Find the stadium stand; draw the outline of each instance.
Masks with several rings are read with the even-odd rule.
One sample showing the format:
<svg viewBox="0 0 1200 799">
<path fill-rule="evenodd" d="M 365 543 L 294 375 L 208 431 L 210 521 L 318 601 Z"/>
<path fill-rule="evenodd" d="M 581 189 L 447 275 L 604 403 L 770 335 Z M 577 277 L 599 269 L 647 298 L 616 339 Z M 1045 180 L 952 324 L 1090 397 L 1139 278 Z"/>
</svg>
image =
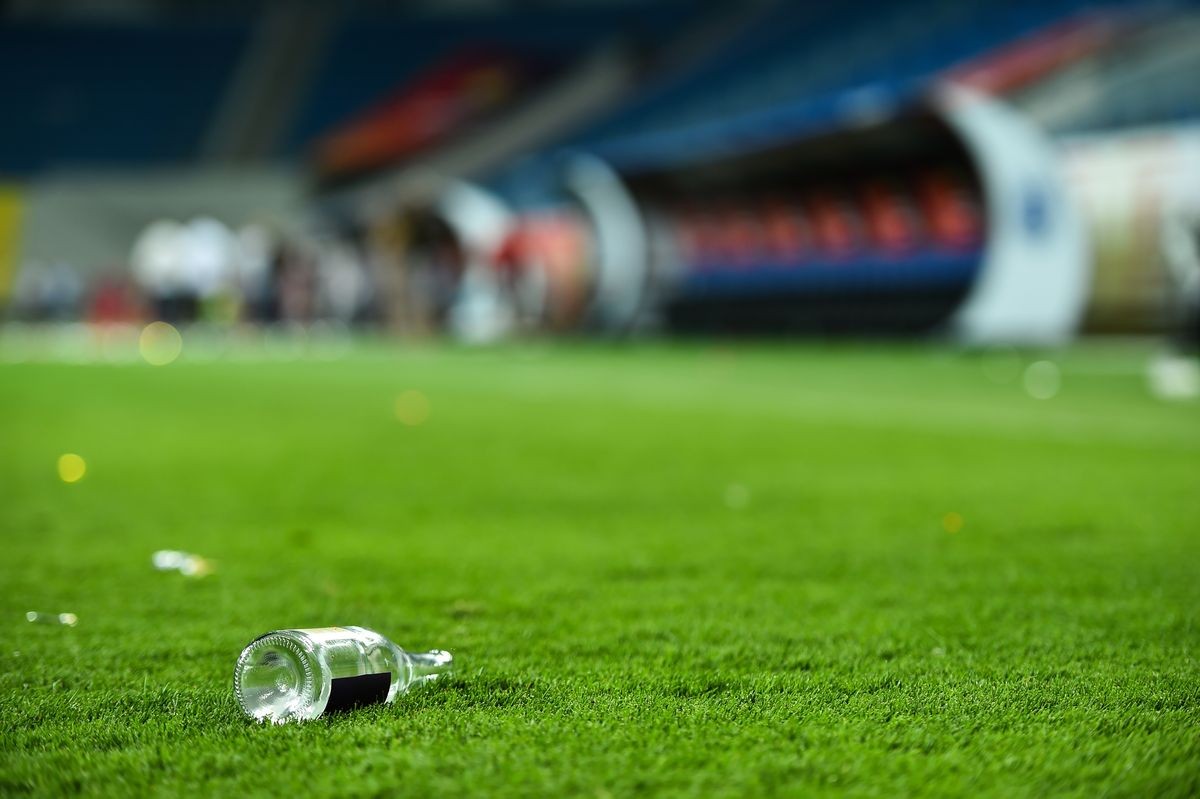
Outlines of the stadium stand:
<svg viewBox="0 0 1200 799">
<path fill-rule="evenodd" d="M 611 156 L 653 160 L 686 151 L 700 153 L 706 145 L 747 136 L 754 128 L 817 124 L 837 113 L 851 93 L 873 94 L 878 99 L 894 98 L 928 85 L 929 80 L 965 60 L 1058 23 L 1091 14 L 1120 12 L 1128 3 L 1091 3 L 1078 0 L 1053 0 L 1047 3 L 999 5 L 982 1 L 902 3 L 890 0 L 874 5 L 870 16 L 853 7 L 775 5 L 763 11 L 760 21 L 694 72 L 668 85 L 651 86 L 603 123 L 580 135 L 576 143 L 601 149 Z M 686 148 L 674 134 L 690 129 Z M 722 126 L 728 120 L 738 120 L 728 130 Z"/>
<path fill-rule="evenodd" d="M 0 173 L 23 176 L 53 165 L 111 166 L 179 163 L 194 157 L 247 38 L 249 26 L 238 22 L 196 22 L 166 24 L 80 23 L 65 24 L 13 23 L 0 27 L 0 105 L 7 117 L 20 123 L 0 125 Z"/>
<path fill-rule="evenodd" d="M 459 49 L 476 44 L 509 49 L 559 62 L 575 59 L 604 41 L 620 36 L 636 45 L 667 36 L 695 11 L 690 3 L 660 3 L 631 16 L 618 7 L 601 6 L 567 11 L 513 11 L 462 18 L 419 17 L 408 19 L 352 17 L 339 22 L 310 86 L 305 103 L 284 142 L 283 151 L 297 155 L 331 127 L 363 111 L 422 74 L 425 69 Z"/>
</svg>

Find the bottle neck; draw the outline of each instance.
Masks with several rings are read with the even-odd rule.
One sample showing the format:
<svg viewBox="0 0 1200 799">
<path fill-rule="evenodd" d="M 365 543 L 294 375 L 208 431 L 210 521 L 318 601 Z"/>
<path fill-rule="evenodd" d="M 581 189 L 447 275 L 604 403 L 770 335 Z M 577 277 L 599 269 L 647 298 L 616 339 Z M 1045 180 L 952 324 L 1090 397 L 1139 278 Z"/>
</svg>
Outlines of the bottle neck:
<svg viewBox="0 0 1200 799">
<path fill-rule="evenodd" d="M 415 685 L 436 680 L 444 675 L 448 676 L 453 672 L 454 666 L 453 655 L 443 650 L 433 650 L 425 653 L 414 653 L 406 652 L 405 656 L 409 663 L 411 678 L 411 685 Z"/>
</svg>

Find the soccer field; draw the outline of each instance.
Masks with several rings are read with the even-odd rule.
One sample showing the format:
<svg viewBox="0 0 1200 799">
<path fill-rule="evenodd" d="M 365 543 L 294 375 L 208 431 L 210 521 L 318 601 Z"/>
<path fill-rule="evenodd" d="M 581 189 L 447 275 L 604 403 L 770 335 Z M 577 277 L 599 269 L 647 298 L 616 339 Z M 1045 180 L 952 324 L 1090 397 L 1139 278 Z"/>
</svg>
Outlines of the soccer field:
<svg viewBox="0 0 1200 799">
<path fill-rule="evenodd" d="M 1200 792 L 1200 411 L 1150 398 L 1141 375 L 1150 345 L 1103 342 L 1047 355 L 1061 370 L 1061 389 L 1049 400 L 1029 397 L 1016 362 L 942 349 L 871 346 L 527 345 L 480 351 L 361 344 L 339 361 L 181 360 L 169 365 L 0 364 L 0 631 L 0 793 L 522 796 L 919 794 L 1185 796 Z M 407 648 L 450 648 L 462 663 L 458 677 L 379 706 L 301 725 L 261 726 L 244 720 L 231 693 L 232 665 L 247 641 L 274 628 L 355 624 L 374 628 Z M 199 580 L 153 570 L 150 554 L 165 547 L 199 553 L 215 561 L 216 573 Z M 55 463 L 66 452 L 87 462 L 83 480 L 62 482 Z M 27 623 L 28 611 L 77 613 L 76 627 Z"/>
</svg>

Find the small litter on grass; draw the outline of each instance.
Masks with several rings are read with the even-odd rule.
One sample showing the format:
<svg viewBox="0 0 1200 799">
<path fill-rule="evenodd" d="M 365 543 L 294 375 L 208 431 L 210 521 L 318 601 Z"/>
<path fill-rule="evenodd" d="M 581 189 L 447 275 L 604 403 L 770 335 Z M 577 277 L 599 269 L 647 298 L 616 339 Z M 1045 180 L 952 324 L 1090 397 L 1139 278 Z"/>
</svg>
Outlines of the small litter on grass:
<svg viewBox="0 0 1200 799">
<path fill-rule="evenodd" d="M 1195 359 L 1172 355 L 1160 355 L 1151 361 L 1147 368 L 1147 377 L 1151 391 L 1156 398 L 1169 401 L 1185 401 L 1200 398 L 1200 366 Z"/>
<path fill-rule="evenodd" d="M 76 625 L 78 620 L 76 614 L 68 612 L 60 613 L 45 613 L 34 611 L 28 611 L 25 615 L 26 619 L 31 623 L 36 623 L 52 625 L 70 626 L 72 627 Z"/>
<path fill-rule="evenodd" d="M 159 550 L 152 554 L 152 561 L 155 569 L 161 571 L 176 571 L 188 577 L 201 578 L 213 573 L 215 566 L 214 562 L 195 554 L 173 550 Z"/>
</svg>

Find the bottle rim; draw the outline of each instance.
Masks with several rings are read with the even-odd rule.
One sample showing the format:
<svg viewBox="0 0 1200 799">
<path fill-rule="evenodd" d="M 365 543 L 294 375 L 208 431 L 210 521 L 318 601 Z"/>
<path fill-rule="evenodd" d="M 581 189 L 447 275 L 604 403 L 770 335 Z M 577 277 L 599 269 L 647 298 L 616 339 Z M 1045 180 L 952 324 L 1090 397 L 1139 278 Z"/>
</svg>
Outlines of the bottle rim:
<svg viewBox="0 0 1200 799">
<path fill-rule="evenodd" d="M 311 653 L 302 641 L 284 631 L 274 631 L 260 636 L 249 643 L 243 650 L 234 668 L 234 693 L 244 714 L 252 719 L 277 723 L 308 718 L 316 701 L 319 687 Z M 250 661 L 261 654 L 265 648 L 281 650 L 291 656 L 300 672 L 299 679 L 291 687 L 296 697 L 280 712 L 263 712 L 258 708 L 252 708 L 248 702 L 244 677 L 254 666 Z"/>
</svg>

